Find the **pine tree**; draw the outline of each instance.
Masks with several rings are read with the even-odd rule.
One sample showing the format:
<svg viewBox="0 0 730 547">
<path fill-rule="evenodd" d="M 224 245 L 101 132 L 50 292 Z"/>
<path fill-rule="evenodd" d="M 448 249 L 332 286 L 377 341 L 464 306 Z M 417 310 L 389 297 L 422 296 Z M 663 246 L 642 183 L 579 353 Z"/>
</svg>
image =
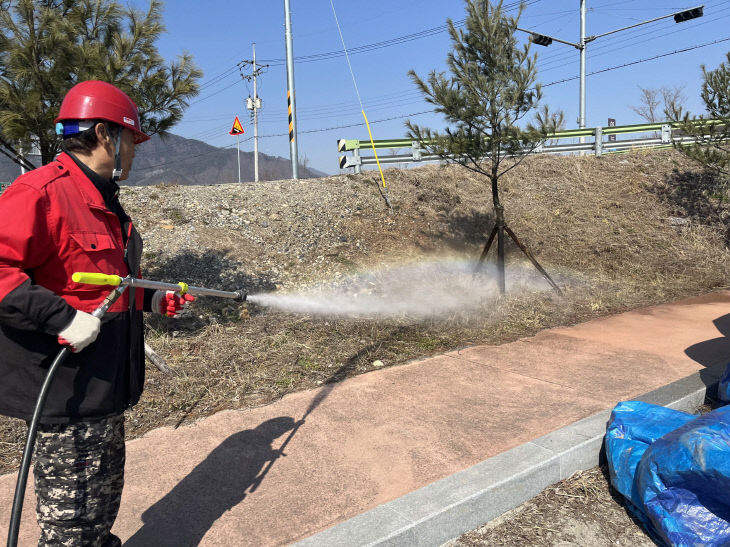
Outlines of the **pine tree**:
<svg viewBox="0 0 730 547">
<path fill-rule="evenodd" d="M 515 33 L 524 3 L 520 7 L 516 18 L 504 14 L 501 0 L 495 6 L 489 0 L 466 0 L 466 30 L 457 29 L 452 20 L 446 20 L 453 47 L 447 58 L 450 77 L 443 72 L 432 71 L 425 82 L 413 70 L 408 73 L 425 96 L 425 100 L 435 106 L 435 112 L 443 114 L 449 126 L 441 132 L 406 122 L 409 137 L 420 142 L 425 149 L 449 162 L 457 163 L 489 179 L 497 222 L 480 260 L 484 258 L 496 233 L 498 240 L 498 281 L 502 294 L 505 287 L 503 234 L 505 230 L 556 288 L 547 275 L 504 223 L 504 210 L 499 199 L 499 178 L 518 165 L 564 123 L 562 113 L 551 114 L 546 106 L 538 110 L 542 95 L 540 86 L 536 81 L 536 55 L 530 55 L 530 44 L 519 45 Z M 536 113 L 534 123 L 525 123 L 527 114 Z"/>
<path fill-rule="evenodd" d="M 676 143 L 675 148 L 682 153 L 727 179 L 730 175 L 730 52 L 727 52 L 727 62 L 721 63 L 717 69 L 709 71 L 702 65 L 703 81 L 701 92 L 701 97 L 707 109 L 707 115 L 692 116 L 677 105 L 672 105 L 666 112 L 670 119 L 679 122 L 679 129 L 684 133 L 695 138 L 695 143 L 690 146 L 684 146 Z"/>
<path fill-rule="evenodd" d="M 141 129 L 148 134 L 163 134 L 180 121 L 189 100 L 197 94 L 202 73 L 194 64 L 190 55 L 184 52 L 175 62 L 166 65 L 154 44 L 164 30 L 162 19 L 162 3 L 158 0 L 152 0 L 146 13 L 123 7 L 111 0 L 0 0 L 0 150 L 7 155 L 17 156 L 16 142 L 27 152 L 33 145 L 39 149 L 43 165 L 51 161 L 60 150 L 60 141 L 55 132 L 54 121 L 66 92 L 74 85 L 84 80 L 97 79 L 112 83 L 127 93 L 139 105 Z"/>
</svg>

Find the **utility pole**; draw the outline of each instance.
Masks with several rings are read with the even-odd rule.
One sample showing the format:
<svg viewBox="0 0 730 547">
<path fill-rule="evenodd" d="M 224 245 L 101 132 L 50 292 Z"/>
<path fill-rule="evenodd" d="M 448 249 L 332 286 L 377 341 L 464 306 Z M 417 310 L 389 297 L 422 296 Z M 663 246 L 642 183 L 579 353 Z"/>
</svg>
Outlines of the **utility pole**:
<svg viewBox="0 0 730 547">
<path fill-rule="evenodd" d="M 586 0 L 580 0 L 580 15 L 581 19 L 580 26 L 580 62 L 579 117 L 578 121 L 580 130 L 585 128 L 585 111 L 586 89 L 586 39 L 585 35 L 586 27 Z M 580 137 L 580 143 L 585 143 L 585 137 Z"/>
<path fill-rule="evenodd" d="M 559 39 L 552 36 L 540 34 L 536 32 L 518 27 L 516 29 L 531 35 L 530 40 L 535 44 L 547 47 L 554 41 L 574 47 L 580 51 L 580 78 L 578 128 L 585 128 L 586 90 L 586 48 L 587 44 L 599 38 L 646 24 L 672 17 L 676 23 L 680 23 L 703 16 L 704 5 L 697 6 L 627 26 L 597 35 L 586 36 L 586 0 L 580 0 L 580 43 L 575 43 Z M 580 143 L 585 142 L 585 138 L 581 136 Z"/>
<path fill-rule="evenodd" d="M 252 44 L 253 54 L 252 61 L 243 60 L 240 64 L 244 66 L 250 64 L 252 67 L 252 74 L 248 75 L 241 74 L 242 78 L 253 82 L 253 98 L 249 96 L 246 101 L 247 109 L 253 112 L 254 130 L 254 181 L 259 182 L 258 141 L 258 110 L 262 108 L 262 102 L 257 93 L 257 77 L 270 65 L 257 65 L 256 58 L 255 43 Z"/>
<path fill-rule="evenodd" d="M 255 42 L 252 45 L 252 57 L 253 65 L 252 63 L 253 75 L 253 87 L 254 93 L 253 102 L 254 134 L 254 181 L 259 182 L 258 155 L 258 110 L 261 105 L 257 92 L 257 70 L 256 63 Z"/>
<path fill-rule="evenodd" d="M 290 147 L 290 154 L 292 166 L 292 178 L 298 180 L 298 157 L 297 138 L 296 107 L 294 77 L 293 52 L 291 25 L 290 0 L 284 0 L 285 12 L 285 29 L 286 51 L 287 83 L 287 93 Z"/>
</svg>

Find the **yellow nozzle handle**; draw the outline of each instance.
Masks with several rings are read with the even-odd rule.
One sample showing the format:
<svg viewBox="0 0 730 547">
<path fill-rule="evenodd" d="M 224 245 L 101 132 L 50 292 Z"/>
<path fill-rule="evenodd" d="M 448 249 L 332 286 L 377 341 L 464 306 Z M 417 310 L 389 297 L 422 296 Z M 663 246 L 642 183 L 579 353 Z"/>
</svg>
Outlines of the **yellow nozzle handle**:
<svg viewBox="0 0 730 547">
<path fill-rule="evenodd" d="M 72 275 L 72 280 L 77 283 L 101 285 L 119 286 L 122 278 L 116 275 L 111 275 L 99 273 L 81 272 L 77 272 Z"/>
<path fill-rule="evenodd" d="M 181 289 L 179 292 L 180 295 L 182 295 L 186 294 L 189 290 L 188 284 L 187 284 L 184 282 L 179 282 L 178 285 L 179 285 Z"/>
</svg>

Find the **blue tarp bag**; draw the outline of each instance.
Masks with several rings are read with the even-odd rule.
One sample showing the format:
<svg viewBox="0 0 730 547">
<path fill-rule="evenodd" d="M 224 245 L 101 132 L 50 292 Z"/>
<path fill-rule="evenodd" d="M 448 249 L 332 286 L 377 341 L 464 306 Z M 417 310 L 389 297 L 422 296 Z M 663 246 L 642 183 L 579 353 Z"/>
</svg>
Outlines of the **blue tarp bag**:
<svg viewBox="0 0 730 547">
<path fill-rule="evenodd" d="M 687 413 L 639 401 L 620 402 L 612 411 L 608 424 L 605 445 L 611 482 L 614 488 L 635 505 L 639 503 L 639 499 L 635 500 L 633 495 L 635 470 L 644 453 L 651 444 L 664 435 L 697 418 Z"/>
<path fill-rule="evenodd" d="M 730 406 L 718 409 L 699 417 L 639 401 L 631 401 L 618 404 L 613 411 L 608 426 L 606 438 L 606 451 L 612 484 L 630 502 L 626 505 L 644 524 L 651 537 L 660 544 L 679 546 L 730 546 Z"/>
<path fill-rule="evenodd" d="M 636 490 L 640 498 L 640 508 L 651 522 L 654 530 L 667 544 L 677 546 L 730 546 L 730 406 L 725 406 L 699 417 L 660 438 L 647 449 L 636 470 Z"/>
<path fill-rule="evenodd" d="M 729 362 L 719 382 L 718 387 L 718 399 L 726 403 L 730 403 L 730 364 Z"/>
</svg>

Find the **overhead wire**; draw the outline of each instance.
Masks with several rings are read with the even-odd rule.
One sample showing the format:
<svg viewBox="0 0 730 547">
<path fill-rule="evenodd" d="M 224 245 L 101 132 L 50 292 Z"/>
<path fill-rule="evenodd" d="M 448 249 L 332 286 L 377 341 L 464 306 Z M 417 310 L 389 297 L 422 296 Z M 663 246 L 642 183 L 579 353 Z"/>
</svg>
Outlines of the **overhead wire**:
<svg viewBox="0 0 730 547">
<path fill-rule="evenodd" d="M 235 81 L 229 85 L 214 92 L 208 95 L 197 100 L 193 101 L 190 102 L 190 105 L 196 104 L 213 97 L 214 96 L 230 88 L 239 83 L 239 81 Z"/>
<path fill-rule="evenodd" d="M 652 21 L 644 25 L 631 28 L 620 34 L 614 34 L 608 37 L 601 43 L 605 44 L 610 41 L 620 40 L 624 40 L 629 36 L 646 33 L 649 28 L 660 26 L 666 29 L 666 19 Z M 707 15 L 714 14 L 714 9 L 724 5 L 730 4 L 730 0 L 704 0 L 703 4 L 706 10 L 704 20 L 708 19 Z M 691 21 L 686 22 L 681 25 L 682 28 L 693 27 L 702 22 L 699 18 Z M 575 22 L 577 27 L 578 14 L 577 10 L 572 10 L 575 15 Z M 588 11 L 601 11 L 601 9 L 592 8 Z M 641 10 L 654 9 L 660 9 L 655 7 L 646 9 L 646 7 Z M 559 55 L 557 52 L 550 56 Z M 611 12 L 613 12 L 613 5 L 611 5 Z M 667 6 L 666 10 L 673 9 Z M 575 42 L 580 41 L 577 37 Z M 588 18 L 589 22 L 592 19 Z M 677 31 L 670 31 L 670 33 Z"/>
<path fill-rule="evenodd" d="M 444 24 L 414 33 L 352 48 L 347 52 L 353 54 L 366 52 L 387 47 L 398 45 L 444 32 L 448 29 L 448 25 Z M 293 62 L 298 63 L 334 59 L 345 55 L 341 50 L 332 51 L 295 57 Z M 200 89 L 206 89 L 223 81 L 237 73 L 240 63 L 226 70 L 202 84 Z M 286 61 L 284 57 L 274 59 L 261 59 L 260 62 L 275 66 L 283 66 Z M 511 2 L 504 7 L 507 12 L 519 8 L 520 2 Z M 453 22 L 456 27 L 462 27 L 467 19 L 461 19 Z M 533 5 L 543 0 L 526 0 L 525 5 Z M 208 98 L 206 95 L 195 102 L 199 102 Z"/>
<path fill-rule="evenodd" d="M 302 120 L 311 119 L 323 119 L 335 117 L 341 117 L 359 105 L 356 104 L 348 104 L 348 105 L 337 107 L 327 105 L 309 109 L 303 109 L 299 111 L 297 117 Z M 413 103 L 416 100 L 422 99 L 422 94 L 418 89 L 413 92 L 404 93 L 399 97 L 386 100 L 374 101 L 364 101 L 367 111 L 377 111 L 398 106 L 402 106 Z M 271 118 L 278 118 L 285 114 L 281 111 L 268 111 L 262 119 L 267 120 Z"/>
<path fill-rule="evenodd" d="M 718 39 L 713 41 L 660 54 L 650 57 L 629 62 L 619 65 L 598 70 L 596 70 L 586 74 L 586 76 L 594 75 L 642 63 L 677 54 L 682 53 L 728 41 L 730 41 L 730 37 L 724 37 L 726 38 Z M 578 79 L 581 76 L 575 76 L 541 85 L 545 87 Z"/>
<path fill-rule="evenodd" d="M 408 42 L 433 35 L 442 33 L 448 30 L 448 23 L 413 33 L 377 42 L 355 47 L 348 48 L 348 55 L 367 52 Z M 333 59 L 345 56 L 344 52 L 337 50 L 326 52 L 295 57 L 293 62 L 302 63 Z M 273 66 L 284 65 L 287 59 L 284 58 L 266 59 L 265 61 Z M 520 2 L 513 2 L 504 7 L 505 11 L 512 11 L 519 8 Z M 454 26 L 458 28 L 465 24 L 466 18 L 453 21 Z M 526 0 L 525 6 L 540 2 L 541 0 Z"/>
</svg>

